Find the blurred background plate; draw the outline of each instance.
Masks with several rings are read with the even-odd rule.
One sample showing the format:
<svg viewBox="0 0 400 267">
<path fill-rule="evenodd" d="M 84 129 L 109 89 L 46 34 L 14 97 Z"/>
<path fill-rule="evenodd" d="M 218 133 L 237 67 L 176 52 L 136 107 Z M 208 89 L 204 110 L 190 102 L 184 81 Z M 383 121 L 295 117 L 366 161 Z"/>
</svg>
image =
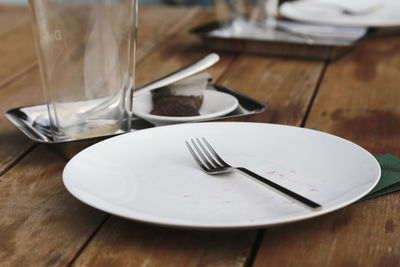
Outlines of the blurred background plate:
<svg viewBox="0 0 400 267">
<path fill-rule="evenodd" d="M 293 20 L 307 22 L 322 24 L 349 26 L 387 27 L 393 27 L 400 26 L 400 1 L 396 0 L 382 0 L 382 5 L 381 5 L 373 11 L 368 13 L 355 15 L 347 14 L 339 9 L 326 6 L 313 5 L 311 1 L 306 1 L 302 1 L 286 2 L 281 5 L 279 11 L 282 16 Z"/>
</svg>

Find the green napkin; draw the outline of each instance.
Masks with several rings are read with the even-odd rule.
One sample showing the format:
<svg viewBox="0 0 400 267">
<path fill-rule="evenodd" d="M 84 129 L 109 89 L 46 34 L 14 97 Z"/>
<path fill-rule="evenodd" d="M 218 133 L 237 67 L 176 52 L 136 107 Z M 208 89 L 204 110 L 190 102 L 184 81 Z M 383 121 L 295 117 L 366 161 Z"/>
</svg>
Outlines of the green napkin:
<svg viewBox="0 0 400 267">
<path fill-rule="evenodd" d="M 400 190 L 400 159 L 393 155 L 389 154 L 375 154 L 374 156 L 380 164 L 381 170 L 381 175 L 380 179 L 378 183 L 369 193 L 359 200 L 360 201 L 369 199 L 377 197 L 394 192 Z M 309 129 L 318 130 L 314 126 Z"/>
<path fill-rule="evenodd" d="M 381 177 L 377 185 L 373 188 L 371 192 L 370 192 L 360 200 L 364 200 L 374 198 L 380 196 L 400 190 L 400 159 L 393 155 L 389 154 L 375 154 L 374 156 L 380 164 L 381 170 Z"/>
</svg>

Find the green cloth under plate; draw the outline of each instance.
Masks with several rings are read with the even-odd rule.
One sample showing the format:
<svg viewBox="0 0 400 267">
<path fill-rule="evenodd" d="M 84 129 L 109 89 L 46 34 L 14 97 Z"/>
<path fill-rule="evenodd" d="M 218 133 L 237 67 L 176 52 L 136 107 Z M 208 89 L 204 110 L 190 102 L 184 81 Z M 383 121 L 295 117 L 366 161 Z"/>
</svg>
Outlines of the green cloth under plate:
<svg viewBox="0 0 400 267">
<path fill-rule="evenodd" d="M 373 198 L 380 196 L 400 190 L 400 159 L 393 155 L 389 154 L 374 154 L 375 157 L 379 163 L 381 168 L 381 177 L 378 183 L 373 190 L 361 199 L 362 200 Z"/>
</svg>

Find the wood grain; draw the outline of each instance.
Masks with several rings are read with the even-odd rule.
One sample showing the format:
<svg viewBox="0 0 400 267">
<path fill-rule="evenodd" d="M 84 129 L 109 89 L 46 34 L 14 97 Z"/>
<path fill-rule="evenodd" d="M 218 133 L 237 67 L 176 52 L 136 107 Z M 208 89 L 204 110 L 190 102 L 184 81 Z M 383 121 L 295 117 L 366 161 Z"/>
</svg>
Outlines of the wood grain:
<svg viewBox="0 0 400 267">
<path fill-rule="evenodd" d="M 197 14 L 199 10 L 195 8 L 175 8 L 165 7 L 161 10 L 153 7 L 148 7 L 140 6 L 138 12 L 138 29 L 137 52 L 136 62 L 139 62 L 163 41 L 165 38 L 181 29 L 187 23 Z"/>
<path fill-rule="evenodd" d="M 2 266 L 37 266 L 41 265 L 62 266 L 68 264 L 84 243 L 100 224 L 106 215 L 81 203 L 66 191 L 62 184 L 61 175 L 65 162 L 51 149 L 42 145 L 31 153 L 3 176 L 0 185 L 0 230 L 0 261 Z"/>
<path fill-rule="evenodd" d="M 306 127 L 315 127 L 320 130 L 338 135 L 359 144 L 373 153 L 391 153 L 400 156 L 400 108 L 399 104 L 400 94 L 398 83 L 400 56 L 400 40 L 396 36 L 370 40 L 339 61 L 329 65 L 306 124 Z M 267 229 L 255 262 L 255 266 L 400 266 L 400 228 L 398 224 L 400 220 L 399 199 L 400 193 L 398 192 L 379 198 L 360 202 L 328 215 L 296 224 Z"/>
<path fill-rule="evenodd" d="M 29 10 L 27 5 L 7 5 L 4 4 L 0 5 L 0 36 L 5 33 L 21 25 L 23 25 L 29 22 L 30 21 L 30 17 Z"/>
<path fill-rule="evenodd" d="M 400 156 L 400 107 L 399 103 L 400 97 L 399 83 L 398 79 L 400 74 L 400 40 L 394 36 L 385 38 L 376 38 L 369 41 L 342 60 L 329 66 L 306 126 L 313 126 L 323 131 L 327 131 L 346 138 L 364 147 L 373 153 L 390 153 Z"/>
<path fill-rule="evenodd" d="M 207 231 L 196 231 L 173 229 L 169 229 L 130 221 L 115 217 L 112 217 L 104 226 L 105 230 L 100 233 L 84 252 L 84 255 L 78 259 L 75 266 L 243 266 L 247 259 L 253 241 L 255 237 L 255 231 L 217 231 L 213 232 Z"/>
<path fill-rule="evenodd" d="M 301 126 L 302 120 L 305 115 L 323 68 L 324 62 L 290 59 L 281 59 L 248 55 L 242 55 L 233 63 L 231 67 L 221 78 L 219 82 L 224 85 L 231 87 L 268 105 L 268 109 L 263 113 L 254 115 L 245 119 L 248 121 L 266 122 Z"/>
<path fill-rule="evenodd" d="M 0 90 L 0 110 L 1 114 L 10 109 L 18 107 L 39 104 L 44 102 L 41 88 L 39 71 L 35 71 L 21 77 L 12 83 Z M 28 150 L 32 147 L 33 142 L 17 129 L 2 115 L 0 118 L 0 176 L 17 160 Z"/>
<path fill-rule="evenodd" d="M 259 230 L 237 231 L 199 231 L 171 229 L 131 221 L 107 215 L 83 204 L 71 196 L 64 188 L 61 181 L 61 173 L 66 161 L 57 154 L 52 147 L 41 145 L 35 146 L 3 117 L 0 117 L 0 226 L 0 261 L 2 266 L 37 265 L 49 265 L 64 266 L 73 263 L 79 266 L 143 266 L 251 266 L 256 252 L 253 266 L 400 266 L 400 222 L 399 192 L 382 197 L 353 204 L 336 212 L 306 221 Z M 400 157 L 399 130 L 400 122 L 399 89 L 400 38 L 396 37 L 371 39 L 337 62 L 329 63 L 315 99 L 313 95 L 324 67 L 323 62 L 272 58 L 239 54 L 221 54 L 221 61 L 209 70 L 217 82 L 259 99 L 270 106 L 266 112 L 238 120 L 278 123 L 311 127 L 341 136 L 359 144 L 374 153 L 392 153 Z M 188 29 L 214 19 L 212 10 L 147 8 L 140 17 L 142 41 L 138 45 L 137 87 L 173 71 L 208 53 L 198 38 L 189 34 Z M 0 112 L 13 107 L 42 103 L 39 74 L 35 66 L 34 51 L 30 27 L 23 19 L 20 24 L 6 23 L 0 26 L 0 54 L 2 61 L 0 68 Z M 7 21 L 7 9 L 0 7 L 0 22 Z M 22 9 L 13 11 L 22 18 L 28 14 Z M 258 249 L 256 239 L 262 232 L 263 236 Z"/>
<path fill-rule="evenodd" d="M 181 68 L 210 53 L 210 51 L 205 50 L 200 39 L 196 35 L 189 34 L 189 30 L 197 26 L 208 22 L 213 19 L 213 10 L 204 10 L 194 18 L 191 17 L 190 23 L 186 23 L 183 28 L 168 36 L 168 41 L 164 42 L 158 46 L 156 50 L 147 56 L 143 62 L 139 62 L 137 66 L 136 87 L 139 87 L 157 79 Z M 219 77 L 230 63 L 235 57 L 235 55 L 229 54 L 221 54 L 220 62 L 207 70 L 215 80 Z"/>
<path fill-rule="evenodd" d="M 0 89 L 5 85 L 32 68 L 37 65 L 32 29 L 30 23 L 25 23 L 1 35 L 0 36 L 0 54 L 1 58 L 0 73 Z"/>
<path fill-rule="evenodd" d="M 400 266 L 399 249 L 400 243 L 398 225 L 400 211 L 398 201 L 400 194 L 396 193 L 387 196 L 382 199 L 374 199 L 361 202 L 327 215 L 317 218 L 293 224 L 265 229 L 264 237 L 256 258 L 254 266 Z"/>
</svg>

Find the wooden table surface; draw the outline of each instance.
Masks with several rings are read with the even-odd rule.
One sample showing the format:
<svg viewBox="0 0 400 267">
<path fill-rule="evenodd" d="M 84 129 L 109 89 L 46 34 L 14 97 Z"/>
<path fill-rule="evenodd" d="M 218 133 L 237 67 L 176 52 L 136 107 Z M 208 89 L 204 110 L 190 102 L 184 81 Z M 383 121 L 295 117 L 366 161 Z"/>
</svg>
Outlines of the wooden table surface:
<svg viewBox="0 0 400 267">
<path fill-rule="evenodd" d="M 219 231 L 202 231 L 171 229 L 130 221 L 101 212 L 78 201 L 63 187 L 61 173 L 67 161 L 51 146 L 33 143 L 1 115 L 0 123 L 0 266 L 44 265 L 55 266 L 75 265 L 100 266 L 400 266 L 400 192 L 353 204 L 335 212 L 309 220 L 262 229 Z M 400 157 L 400 36 L 368 39 L 340 60 L 333 62 L 314 61 L 222 52 L 220 62 L 209 70 L 216 83 L 228 86 L 268 104 L 268 111 L 241 120 L 311 127 L 346 138 L 364 147 L 372 153 L 391 153 Z M 200 39 L 188 33 L 189 29 L 215 19 L 213 11 L 195 8 L 140 7 L 139 38 L 137 53 L 137 86 L 158 78 L 196 60 L 207 53 Z M 0 109 L 2 113 L 11 108 L 43 103 L 42 92 L 29 15 L 26 7 L 0 6 Z"/>
</svg>

